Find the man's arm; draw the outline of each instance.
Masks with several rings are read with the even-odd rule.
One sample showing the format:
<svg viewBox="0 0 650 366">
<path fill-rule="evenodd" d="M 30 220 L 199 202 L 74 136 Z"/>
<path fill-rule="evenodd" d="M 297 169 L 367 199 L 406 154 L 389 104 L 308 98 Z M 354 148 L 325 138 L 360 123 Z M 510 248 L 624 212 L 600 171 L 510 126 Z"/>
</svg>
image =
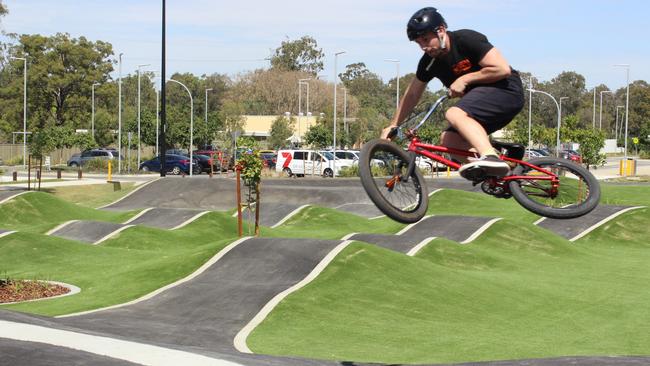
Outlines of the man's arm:
<svg viewBox="0 0 650 366">
<path fill-rule="evenodd" d="M 414 78 L 409 85 L 403 98 L 402 98 L 398 108 L 389 126 L 382 131 L 381 138 L 386 139 L 391 129 L 400 125 L 403 120 L 411 113 L 419 101 L 427 85 L 427 83 L 421 81 L 416 78 Z"/>
<path fill-rule="evenodd" d="M 507 61 L 496 48 L 493 47 L 481 60 L 478 64 L 483 68 L 478 71 L 466 74 L 458 78 L 450 87 L 450 92 L 452 97 L 458 97 L 464 95 L 467 86 L 477 84 L 486 84 L 495 82 L 509 77 L 511 73 L 511 69 Z"/>
</svg>

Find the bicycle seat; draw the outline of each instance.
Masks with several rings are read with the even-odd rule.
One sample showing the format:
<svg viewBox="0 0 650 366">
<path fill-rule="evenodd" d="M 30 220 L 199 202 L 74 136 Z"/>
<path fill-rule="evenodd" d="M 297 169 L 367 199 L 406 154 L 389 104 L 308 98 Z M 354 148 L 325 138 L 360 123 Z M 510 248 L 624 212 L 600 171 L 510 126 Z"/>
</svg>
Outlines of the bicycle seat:
<svg viewBox="0 0 650 366">
<path fill-rule="evenodd" d="M 505 150 L 505 156 L 512 159 L 521 160 L 524 156 L 525 152 L 525 148 L 523 145 L 516 143 L 503 142 L 494 140 L 492 140 L 491 143 L 494 148 L 501 150 Z"/>
</svg>

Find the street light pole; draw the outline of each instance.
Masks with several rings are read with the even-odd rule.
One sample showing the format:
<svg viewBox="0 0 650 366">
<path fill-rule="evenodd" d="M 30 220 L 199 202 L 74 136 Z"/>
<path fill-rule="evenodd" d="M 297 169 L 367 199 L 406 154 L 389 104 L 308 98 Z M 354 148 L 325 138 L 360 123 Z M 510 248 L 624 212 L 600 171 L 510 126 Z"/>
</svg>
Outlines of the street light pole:
<svg viewBox="0 0 650 366">
<path fill-rule="evenodd" d="M 141 64 L 137 66 L 138 80 L 138 103 L 137 122 L 138 142 L 137 161 L 137 165 L 139 169 L 141 160 L 141 72 L 140 68 L 146 66 L 150 66 L 150 64 Z M 130 145 L 129 148 L 130 150 Z"/>
<path fill-rule="evenodd" d="M 206 88 L 205 91 L 205 121 L 206 133 L 208 130 L 208 91 L 212 91 L 214 89 L 212 88 Z M 207 139 L 206 142 L 207 144 Z"/>
<path fill-rule="evenodd" d="M 192 150 L 193 140 L 193 98 L 191 93 L 187 86 L 186 86 L 182 83 L 176 80 L 172 79 L 167 79 L 167 81 L 170 81 L 176 83 L 180 85 L 187 91 L 190 98 L 191 105 L 190 122 L 190 136 L 189 149 L 190 163 L 189 161 L 190 167 L 189 169 L 191 178 L 193 175 L 193 154 Z"/>
<path fill-rule="evenodd" d="M 309 85 L 308 81 L 312 79 L 310 78 L 304 78 L 298 80 L 299 94 L 298 117 L 298 137 L 302 144 L 301 129 L 301 121 L 303 114 L 302 115 L 301 104 L 302 106 L 301 97 L 302 95 L 301 86 L 304 85 L 307 87 L 307 109 L 305 115 L 309 112 Z"/>
<path fill-rule="evenodd" d="M 599 129 L 602 129 L 602 101 L 603 93 L 613 93 L 610 91 L 601 91 L 600 94 L 600 105 L 599 110 L 600 108 L 599 117 Z"/>
<path fill-rule="evenodd" d="M 347 120 L 347 88 L 344 87 L 343 89 L 344 93 L 344 115 L 343 120 L 344 126 L 344 130 L 347 136 L 349 134 Z"/>
<path fill-rule="evenodd" d="M 528 149 L 532 148 L 532 95 L 533 97 L 532 88 L 533 88 L 532 81 L 532 73 L 529 78 L 529 104 L 528 125 Z"/>
<path fill-rule="evenodd" d="M 616 121 L 614 135 L 615 139 L 619 140 L 618 139 L 619 135 L 619 123 L 618 125 L 619 119 L 618 117 L 619 113 L 619 108 L 623 108 L 626 106 L 616 106 Z"/>
<path fill-rule="evenodd" d="M 340 51 L 334 54 L 335 57 L 334 62 L 334 94 L 333 127 L 333 153 L 334 157 L 333 164 L 333 178 L 336 177 L 337 170 L 336 169 L 336 138 L 337 116 L 337 82 L 338 78 L 337 71 L 337 63 L 338 55 L 346 53 L 346 51 Z"/>
<path fill-rule="evenodd" d="M 593 98 L 593 107 L 592 124 L 592 129 L 595 129 L 595 124 L 596 106 L 596 87 L 594 87 Z"/>
<path fill-rule="evenodd" d="M 92 136 L 94 140 L 95 134 L 94 124 L 95 114 L 95 86 L 101 85 L 98 83 L 93 83 L 91 87 L 92 103 L 91 101 L 92 107 L 91 122 L 91 126 Z"/>
<path fill-rule="evenodd" d="M 560 97 L 559 100 L 559 111 L 560 109 L 559 114 L 561 119 L 562 113 L 562 100 L 567 99 L 569 99 L 569 97 Z"/>
<path fill-rule="evenodd" d="M 27 121 L 27 57 L 11 57 L 12 59 L 21 60 L 24 62 L 23 75 L 24 83 L 23 88 L 24 105 L 23 112 L 23 168 L 27 167 L 26 166 L 27 155 L 26 151 Z"/>
<path fill-rule="evenodd" d="M 561 116 L 560 104 L 558 102 L 552 95 L 546 92 L 532 89 L 528 89 L 532 92 L 535 93 L 535 92 L 543 94 L 548 96 L 553 100 L 556 105 L 558 113 L 557 126 L 556 148 L 556 157 L 559 157 L 560 141 Z"/>
<path fill-rule="evenodd" d="M 395 63 L 396 65 L 396 111 L 399 107 L 399 67 L 400 61 L 395 59 L 386 59 L 383 61 Z"/>
<path fill-rule="evenodd" d="M 121 174 L 121 161 L 123 156 L 121 148 L 121 143 L 122 109 L 122 79 L 121 81 L 122 75 L 122 59 L 123 53 L 119 53 L 118 82 L 118 151 L 119 155 L 118 164 L 118 174 Z"/>
<path fill-rule="evenodd" d="M 624 150 L 625 148 L 624 157 L 626 165 L 624 171 L 624 176 L 627 176 L 627 170 L 628 148 L 627 149 L 628 141 L 628 131 L 629 109 L 629 78 L 630 64 L 617 64 L 613 66 L 621 67 L 625 67 L 627 76 L 626 81 L 627 85 L 626 96 L 625 128 L 624 141 L 625 139 L 624 146 L 625 144 Z"/>
</svg>

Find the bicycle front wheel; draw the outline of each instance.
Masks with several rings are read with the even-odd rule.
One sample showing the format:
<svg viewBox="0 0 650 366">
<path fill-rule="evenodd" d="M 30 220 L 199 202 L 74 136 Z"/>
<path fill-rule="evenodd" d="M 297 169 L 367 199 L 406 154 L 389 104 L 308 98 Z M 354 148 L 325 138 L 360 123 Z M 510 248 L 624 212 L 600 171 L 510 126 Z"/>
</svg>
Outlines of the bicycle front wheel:
<svg viewBox="0 0 650 366">
<path fill-rule="evenodd" d="M 530 177 L 531 179 L 512 180 L 509 184 L 510 190 L 514 198 L 524 207 L 530 211 L 542 216 L 558 219 L 567 219 L 582 216 L 593 210 L 598 204 L 600 197 L 600 187 L 596 178 L 585 168 L 568 160 L 550 157 L 531 159 L 528 163 L 552 173 L 558 178 L 554 181 L 534 178 L 550 177 L 547 174 L 523 165 L 518 166 L 513 170 L 513 175 Z"/>
<path fill-rule="evenodd" d="M 399 222 L 406 223 L 413 223 L 419 221 L 426 213 L 428 205 L 428 196 L 423 176 L 416 167 L 410 177 L 408 174 L 409 154 L 394 143 L 381 139 L 376 139 L 370 141 L 363 146 L 360 156 L 359 165 L 359 172 L 362 184 L 369 197 L 380 210 L 389 217 Z"/>
</svg>

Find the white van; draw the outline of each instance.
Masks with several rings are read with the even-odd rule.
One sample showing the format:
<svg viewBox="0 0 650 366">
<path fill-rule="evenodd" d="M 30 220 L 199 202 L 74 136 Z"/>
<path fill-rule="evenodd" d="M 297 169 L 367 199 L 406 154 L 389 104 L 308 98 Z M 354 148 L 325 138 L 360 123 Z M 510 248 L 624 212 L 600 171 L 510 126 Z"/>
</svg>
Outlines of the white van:
<svg viewBox="0 0 650 366">
<path fill-rule="evenodd" d="M 276 166 L 276 172 L 282 172 L 288 176 L 320 175 L 324 177 L 332 177 L 334 174 L 334 158 L 332 154 L 326 151 L 318 152 L 311 150 L 294 150 L 288 149 L 278 151 Z M 337 161 L 336 165 L 337 171 L 350 166 L 349 164 L 345 164 Z"/>
</svg>

